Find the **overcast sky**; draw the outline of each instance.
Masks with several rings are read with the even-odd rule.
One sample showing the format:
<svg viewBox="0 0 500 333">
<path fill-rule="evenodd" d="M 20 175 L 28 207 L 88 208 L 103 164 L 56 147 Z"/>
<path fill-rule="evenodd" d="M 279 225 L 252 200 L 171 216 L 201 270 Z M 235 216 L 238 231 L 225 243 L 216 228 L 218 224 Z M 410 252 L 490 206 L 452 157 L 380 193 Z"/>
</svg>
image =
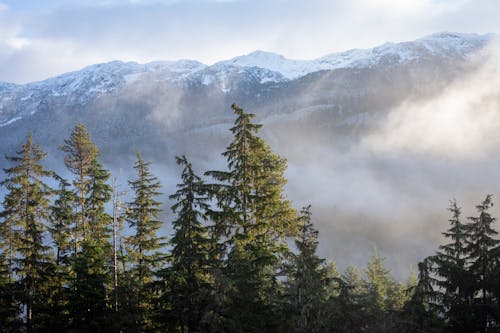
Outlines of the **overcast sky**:
<svg viewBox="0 0 500 333">
<path fill-rule="evenodd" d="M 43 0 L 0 0 L 0 81 L 20 83 L 39 80 L 96 63 L 117 60 L 144 62 L 160 60 L 194 59 L 209 64 L 259 49 L 278 53 L 293 59 L 309 59 L 352 48 L 367 48 L 389 41 L 402 41 L 415 39 L 438 31 L 468 32 L 477 33 L 500 32 L 500 1 L 496 0 L 126 0 Z"/>
</svg>

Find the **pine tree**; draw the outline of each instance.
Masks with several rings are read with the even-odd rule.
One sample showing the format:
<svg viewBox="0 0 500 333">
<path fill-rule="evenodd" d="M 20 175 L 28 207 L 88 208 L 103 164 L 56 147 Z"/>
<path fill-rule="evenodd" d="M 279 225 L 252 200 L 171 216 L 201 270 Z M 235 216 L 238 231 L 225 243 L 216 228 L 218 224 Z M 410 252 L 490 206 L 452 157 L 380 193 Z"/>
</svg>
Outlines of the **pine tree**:
<svg viewBox="0 0 500 333">
<path fill-rule="evenodd" d="M 428 258 L 418 264 L 418 278 L 407 288 L 407 293 L 410 298 L 403 307 L 402 319 L 398 326 L 398 332 L 406 332 L 410 333 L 417 332 L 441 332 L 444 327 L 444 323 L 440 316 L 442 312 L 438 303 L 441 299 L 438 294 L 434 291 L 433 285 L 435 284 L 435 280 L 432 276 L 433 267 L 433 262 L 432 258 Z"/>
<path fill-rule="evenodd" d="M 98 150 L 92 141 L 88 132 L 84 125 L 78 124 L 74 129 L 70 137 L 60 149 L 66 153 L 65 160 L 66 167 L 76 176 L 73 182 L 74 189 L 75 209 L 75 251 L 72 256 L 71 260 L 73 276 L 70 286 L 72 291 L 69 300 L 70 307 L 71 329 L 79 331 L 103 330 L 107 326 L 106 317 L 108 310 L 108 292 L 111 287 L 111 271 L 112 251 L 109 241 L 110 235 L 111 217 L 105 211 L 105 206 L 111 198 L 111 187 L 106 183 L 111 175 L 103 167 L 98 159 Z"/>
<path fill-rule="evenodd" d="M 452 242 L 440 246 L 438 251 L 435 256 L 431 257 L 429 262 L 433 264 L 437 277 L 434 281 L 437 288 L 436 292 L 441 299 L 441 303 L 446 317 L 448 327 L 451 331 L 458 332 L 470 332 L 473 328 L 473 323 L 471 307 L 473 294 L 473 286 L 474 282 L 469 271 L 466 246 L 467 245 L 468 231 L 466 226 L 461 221 L 461 210 L 458 206 L 455 200 L 452 200 L 448 209 L 452 215 L 449 220 L 450 228 L 442 234 Z"/>
<path fill-rule="evenodd" d="M 207 311 L 211 290 L 212 279 L 211 274 L 211 255 L 212 243 L 208 235 L 208 228 L 202 224 L 207 221 L 208 197 L 203 193 L 204 183 L 194 172 L 191 165 L 184 156 L 177 158 L 177 163 L 183 168 L 181 176 L 182 183 L 178 184 L 176 193 L 171 195 L 170 199 L 175 201 L 171 209 L 177 216 L 173 223 L 174 234 L 170 241 L 172 248 L 170 262 L 171 266 L 167 269 L 167 276 L 170 289 L 168 295 L 168 300 L 172 307 L 168 317 L 179 327 L 181 332 L 200 332 L 205 324 L 204 316 Z"/>
<path fill-rule="evenodd" d="M 60 146 L 61 150 L 66 153 L 64 160 L 66 166 L 76 177 L 73 183 L 75 190 L 79 209 L 77 223 L 75 227 L 77 235 L 76 241 L 77 245 L 81 238 L 85 239 L 87 228 L 86 200 L 89 183 L 88 176 L 98 155 L 98 150 L 92 141 L 86 127 L 82 124 L 77 124 L 73 130 L 69 139 L 64 141 L 64 145 Z"/>
<path fill-rule="evenodd" d="M 489 214 L 489 209 L 493 206 L 492 195 L 488 195 L 480 204 L 476 206 L 479 216 L 469 217 L 467 243 L 465 248 L 470 264 L 469 270 L 473 277 L 474 281 L 474 301 L 473 312 L 475 316 L 475 331 L 480 332 L 490 332 L 495 330 L 495 320 L 498 310 L 495 306 L 493 297 L 495 265 L 497 260 L 496 251 L 500 243 L 495 237 L 497 233 L 492 226 L 496 219 Z"/>
<path fill-rule="evenodd" d="M 13 260 L 12 256 L 17 254 L 15 270 L 20 288 L 19 298 L 24 305 L 26 332 L 31 332 L 41 329 L 47 324 L 45 315 L 48 310 L 47 290 L 53 268 L 50 256 L 50 247 L 43 243 L 46 230 L 45 222 L 49 220 L 49 200 L 52 190 L 44 181 L 53 176 L 53 172 L 47 171 L 40 163 L 47 154 L 34 142 L 30 134 L 16 156 L 6 157 L 14 166 L 3 170 L 8 178 L 1 183 L 8 190 L 4 200 L 4 208 L 2 215 L 4 222 L 9 228 L 18 227 L 14 249 L 9 249 L 9 260 Z"/>
<path fill-rule="evenodd" d="M 58 177 L 59 183 L 59 189 L 55 192 L 57 196 L 51 207 L 51 216 L 50 223 L 48 228 L 51 235 L 55 252 L 55 268 L 52 283 L 54 288 L 53 301 L 52 323 L 53 331 L 62 332 L 66 331 L 69 323 L 68 312 L 68 295 L 70 291 L 68 287 L 73 277 L 71 262 L 72 255 L 76 249 L 76 238 L 74 225 L 76 217 L 74 210 L 74 193 L 68 188 L 70 184 L 62 178 Z"/>
<path fill-rule="evenodd" d="M 138 177 L 128 183 L 134 193 L 134 201 L 128 204 L 126 215 L 126 220 L 133 233 L 127 240 L 131 268 L 129 272 L 129 278 L 134 285 L 132 289 L 134 296 L 130 311 L 134 318 L 135 326 L 137 331 L 143 331 L 151 328 L 153 324 L 151 316 L 153 301 L 153 295 L 150 287 L 157 269 L 161 263 L 164 256 L 160 251 L 163 238 L 156 234 L 163 224 L 159 219 L 161 203 L 155 199 L 161 194 L 159 190 L 161 186 L 157 178 L 151 174 L 149 169 L 150 163 L 145 162 L 137 152 L 137 159 L 134 165 Z"/>
<path fill-rule="evenodd" d="M 327 292 L 326 287 L 328 283 L 324 259 L 319 258 L 316 253 L 318 244 L 318 231 L 314 229 L 311 219 L 310 205 L 301 211 L 299 235 L 296 237 L 295 244 L 297 248 L 298 254 L 293 256 L 293 271 L 289 284 L 293 298 L 294 317 L 295 323 L 293 331 L 298 333 L 315 332 L 320 332 L 324 331 L 322 313 L 323 306 L 327 299 Z"/>
<path fill-rule="evenodd" d="M 370 332 L 387 332 L 394 324 L 392 313 L 393 309 L 391 306 L 391 296 L 390 298 L 391 289 L 394 288 L 395 282 L 390 275 L 390 271 L 384 267 L 384 262 L 385 258 L 380 257 L 379 252 L 375 249 L 374 253 L 370 259 L 368 266 L 365 272 L 367 279 L 365 282 L 365 287 L 366 297 L 364 301 L 366 303 L 367 311 L 367 321 Z"/>
<path fill-rule="evenodd" d="M 234 138 L 223 155 L 227 160 L 228 171 L 207 171 L 206 175 L 212 176 L 218 183 L 207 186 L 216 199 L 219 210 L 211 213 L 214 223 L 215 237 L 221 240 L 222 254 L 227 256 L 224 272 L 234 284 L 230 289 L 235 291 L 232 299 L 231 318 L 241 323 L 240 330 L 250 332 L 275 329 L 278 316 L 271 320 L 271 314 L 278 314 L 274 303 L 277 297 L 278 285 L 276 277 L 280 262 L 287 251 L 285 237 L 294 234 L 297 230 L 295 212 L 283 194 L 284 179 L 283 174 L 287 162 L 273 153 L 263 139 L 256 135 L 262 125 L 251 122 L 255 115 L 246 113 L 234 103 L 232 107 L 237 117 L 231 130 Z"/>
</svg>

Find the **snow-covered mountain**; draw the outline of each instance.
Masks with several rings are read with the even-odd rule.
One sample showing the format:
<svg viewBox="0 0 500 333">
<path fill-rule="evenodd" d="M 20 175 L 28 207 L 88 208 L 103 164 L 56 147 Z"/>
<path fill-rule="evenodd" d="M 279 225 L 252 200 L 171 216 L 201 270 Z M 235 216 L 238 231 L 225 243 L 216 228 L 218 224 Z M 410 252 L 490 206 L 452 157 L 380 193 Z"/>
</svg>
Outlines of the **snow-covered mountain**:
<svg viewBox="0 0 500 333">
<path fill-rule="evenodd" d="M 293 81 L 312 73 L 342 69 L 360 69 L 381 66 L 395 66 L 414 63 L 434 59 L 446 59 L 453 61 L 466 57 L 483 47 L 493 39 L 493 35 L 460 34 L 454 33 L 439 33 L 410 42 L 396 43 L 389 43 L 370 49 L 357 49 L 331 54 L 315 60 L 291 60 L 277 54 L 261 51 L 257 51 L 209 66 L 196 61 L 185 60 L 177 61 L 161 61 L 144 64 L 117 61 L 89 66 L 81 70 L 65 74 L 42 81 L 19 85 L 0 82 L 0 127 L 9 125 L 42 109 L 45 100 L 53 99 L 68 105 L 82 106 L 103 95 L 108 95 L 145 80 L 153 80 L 183 86 L 203 85 L 217 88 L 224 93 L 228 93 L 243 80 L 264 85 Z"/>
<path fill-rule="evenodd" d="M 395 154 L 360 150 L 358 145 L 371 135 L 379 133 L 386 123 L 399 125 L 402 119 L 390 117 L 392 110 L 406 108 L 417 115 L 421 110 L 415 106 L 444 94 L 458 82 L 467 81 L 488 58 L 488 44 L 495 39 L 494 35 L 439 33 L 410 42 L 389 43 L 370 49 L 357 49 L 333 54 L 314 60 L 290 60 L 275 54 L 259 51 L 210 65 L 188 60 L 142 64 L 118 61 L 94 65 L 42 81 L 25 84 L 0 83 L 0 153 L 10 155 L 17 151 L 29 131 L 48 153 L 45 164 L 66 176 L 62 154 L 57 148 L 68 136 L 76 123 L 84 122 L 100 148 L 102 161 L 125 185 L 137 150 L 154 165 L 154 171 L 161 177 L 167 195 L 176 187 L 177 171 L 173 157 L 184 153 L 200 171 L 222 164 L 220 154 L 227 145 L 233 116 L 229 106 L 235 101 L 247 111 L 257 114 L 257 122 L 264 123 L 263 134 L 274 149 L 288 159 L 289 195 L 297 205 L 312 203 L 315 216 L 328 240 L 324 255 L 352 260 L 352 253 L 369 253 L 373 244 L 386 253 L 398 253 L 396 265 L 406 272 L 408 262 L 417 262 L 426 251 L 437 246 L 436 238 L 421 230 L 445 230 L 447 217 L 441 218 L 448 199 L 452 196 L 470 198 L 481 190 L 491 194 L 500 189 L 496 169 L 490 161 L 476 160 L 470 163 L 422 154 L 414 156 L 404 151 Z M 455 124 L 462 124 L 466 118 L 453 117 L 453 111 L 461 103 L 469 103 L 478 119 L 490 119 L 493 108 L 484 108 L 486 117 L 481 118 L 483 98 L 490 105 L 500 105 L 500 88 L 486 90 L 469 100 L 454 94 L 450 110 L 428 121 L 437 132 L 443 125 L 445 137 Z M 400 147 L 399 139 L 409 140 L 407 135 L 429 120 L 412 115 L 405 118 L 413 121 L 387 140 L 389 147 Z M 470 86 L 481 86 L 489 75 L 473 76 Z M 473 125 L 470 132 L 461 135 L 484 138 Z M 423 103 L 427 117 L 435 106 Z M 422 141 L 424 147 L 436 137 L 440 137 L 438 133 Z M 417 210 L 426 219 L 416 221 L 415 214 Z M 7 164 L 0 160 L 0 168 Z"/>
</svg>

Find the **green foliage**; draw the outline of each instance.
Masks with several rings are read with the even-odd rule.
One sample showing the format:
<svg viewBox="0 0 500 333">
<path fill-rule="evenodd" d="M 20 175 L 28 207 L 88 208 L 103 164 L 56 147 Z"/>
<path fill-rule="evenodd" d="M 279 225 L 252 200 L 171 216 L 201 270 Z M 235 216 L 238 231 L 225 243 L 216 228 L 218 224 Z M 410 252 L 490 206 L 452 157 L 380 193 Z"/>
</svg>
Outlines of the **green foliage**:
<svg viewBox="0 0 500 333">
<path fill-rule="evenodd" d="M 49 284 L 53 270 L 50 248 L 44 241 L 44 236 L 46 232 L 45 222 L 49 220 L 49 197 L 53 191 L 44 181 L 53 176 L 52 172 L 46 171 L 40 162 L 46 155 L 41 148 L 33 142 L 31 134 L 15 156 L 6 157 L 14 166 L 4 169 L 7 178 L 1 183 L 7 190 L 1 215 L 4 224 L 3 229 L 6 234 L 3 238 L 13 242 L 7 245 L 8 258 L 10 270 L 17 276 L 19 288 L 17 295 L 20 302 L 26 305 L 26 331 L 31 332 L 47 326 L 45 315 L 50 305 L 45 301 L 49 294 Z M 12 274 L 8 279 L 12 281 Z"/>
<path fill-rule="evenodd" d="M 151 287 L 155 273 L 161 264 L 164 256 L 161 251 L 163 237 L 159 237 L 157 233 L 163 223 L 159 219 L 161 203 L 156 198 L 161 194 L 159 190 L 161 186 L 156 177 L 152 175 L 149 169 L 150 163 L 145 162 L 138 152 L 134 168 L 137 173 L 137 178 L 128 182 L 134 194 L 134 200 L 127 205 L 125 217 L 130 229 L 134 232 L 126 239 L 129 269 L 127 273 L 128 281 L 125 282 L 130 286 L 129 297 L 128 315 L 134 318 L 133 325 L 129 325 L 129 330 L 134 331 L 148 330 L 154 326 L 151 313 L 153 308 L 154 296 Z"/>
<path fill-rule="evenodd" d="M 118 332 L 247 333 L 340 332 L 347 333 L 498 332 L 500 325 L 500 246 L 490 209 L 493 204 L 490 194 L 477 206 L 477 214 L 463 224 L 460 209 L 454 200 L 450 205 L 450 227 L 443 234 L 446 241 L 435 254 L 418 263 L 418 275 L 412 274 L 407 284 L 398 282 L 384 264 L 384 260 L 376 250 L 363 274 L 350 265 L 341 275 L 333 262 L 328 263 L 318 255 L 318 232 L 313 226 L 309 207 L 304 208 L 299 218 L 284 194 L 286 161 L 277 155 L 257 133 L 262 126 L 253 122 L 255 116 L 232 104 L 236 119 L 231 131 L 233 138 L 223 155 L 228 163 L 224 171 L 207 171 L 212 183 L 208 184 L 194 173 L 192 166 L 184 156 L 176 158 L 183 171 L 176 192 L 169 197 L 173 202 L 172 238 L 168 244 L 163 244 L 159 180 L 150 173 L 150 165 L 138 154 L 134 167 L 138 176 L 129 182 L 133 197 L 121 215 L 114 210 L 113 220 L 108 212 L 113 189 L 108 184 L 110 174 L 100 162 L 98 151 L 84 125 L 78 124 L 61 148 L 65 153 L 65 165 L 74 177 L 67 181 L 45 169 L 41 163 L 45 154 L 30 136 L 16 155 L 7 157 L 10 167 L 4 169 L 5 179 L 0 182 L 5 193 L 0 212 L 0 332 Z M 55 190 L 48 186 L 49 180 L 59 182 L 59 188 Z M 115 232 L 116 247 L 113 251 L 111 230 Z M 115 191 L 114 209 L 120 206 Z M 128 228 L 122 235 L 124 221 Z"/>
<path fill-rule="evenodd" d="M 316 253 L 318 244 L 318 231 L 314 229 L 311 219 L 311 215 L 310 206 L 302 208 L 299 227 L 299 233 L 295 240 L 298 254 L 292 256 L 292 270 L 288 284 L 289 293 L 292 297 L 292 317 L 294 322 L 292 331 L 297 333 L 314 332 L 321 332 L 324 330 L 322 321 L 324 320 L 322 311 L 324 304 L 327 300 L 327 286 L 328 282 L 327 273 L 324 260 L 318 257 Z"/>
</svg>

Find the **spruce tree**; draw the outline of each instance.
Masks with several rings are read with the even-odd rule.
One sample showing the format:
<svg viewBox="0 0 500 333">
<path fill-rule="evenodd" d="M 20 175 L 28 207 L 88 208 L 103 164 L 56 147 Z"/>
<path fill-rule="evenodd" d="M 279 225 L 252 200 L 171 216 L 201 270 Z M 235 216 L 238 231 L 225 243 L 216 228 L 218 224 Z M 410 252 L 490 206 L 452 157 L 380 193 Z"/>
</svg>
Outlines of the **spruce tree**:
<svg viewBox="0 0 500 333">
<path fill-rule="evenodd" d="M 297 333 L 316 332 L 320 332 L 324 331 L 322 311 L 324 303 L 327 301 L 327 292 L 326 287 L 328 283 L 324 259 L 319 258 L 316 253 L 318 244 L 318 231 L 314 229 L 311 219 L 310 205 L 301 211 L 299 235 L 295 238 L 295 244 L 297 248 L 298 254 L 293 255 L 293 272 L 290 277 L 289 286 L 290 292 L 293 296 L 293 306 L 294 312 L 293 319 L 295 323 L 292 331 Z"/>
<path fill-rule="evenodd" d="M 433 270 L 437 276 L 433 283 L 436 285 L 436 294 L 440 297 L 443 308 L 442 310 L 446 317 L 447 325 L 449 329 L 455 332 L 468 332 L 472 331 L 474 326 L 471 307 L 472 303 L 474 281 L 469 271 L 468 252 L 466 248 L 469 229 L 461 221 L 461 210 L 458 206 L 456 200 L 452 200 L 448 209 L 452 215 L 449 220 L 450 228 L 443 234 L 445 238 L 450 239 L 450 243 L 440 246 L 438 252 L 433 257 L 429 258 L 429 263 L 433 263 Z"/>
<path fill-rule="evenodd" d="M 442 310 L 439 304 L 441 297 L 435 291 L 433 287 L 435 283 L 435 279 L 432 275 L 433 269 L 433 258 L 427 258 L 418 264 L 418 274 L 417 281 L 408 288 L 407 292 L 409 299 L 405 304 L 403 310 L 400 323 L 398 325 L 398 331 L 411 333 L 416 332 L 442 332 L 444 327 L 444 323 L 441 317 Z M 459 332 L 454 330 L 452 332 Z"/>
<path fill-rule="evenodd" d="M 68 287 L 74 277 L 71 265 L 71 259 L 76 247 L 75 222 L 76 216 L 74 212 L 74 194 L 69 188 L 69 183 L 58 176 L 59 184 L 59 189 L 55 191 L 56 197 L 51 207 L 51 216 L 50 223 L 48 228 L 51 236 L 55 253 L 55 268 L 52 283 L 54 288 L 53 301 L 53 310 L 52 314 L 53 330 L 59 332 L 66 332 L 69 323 L 68 310 L 68 297 L 70 291 Z"/>
<path fill-rule="evenodd" d="M 73 130 L 69 139 L 66 139 L 60 149 L 66 153 L 64 160 L 66 167 L 76 176 L 73 183 L 79 209 L 77 221 L 75 228 L 77 235 L 76 241 L 77 243 L 86 236 L 87 224 L 86 207 L 89 182 L 88 176 L 98 155 L 98 150 L 92 141 L 86 127 L 82 124 L 77 124 Z"/>
<path fill-rule="evenodd" d="M 26 331 L 31 332 L 43 329 L 47 325 L 46 316 L 50 303 L 48 299 L 51 296 L 47 294 L 49 284 L 53 270 L 53 265 L 50 255 L 50 247 L 43 242 L 46 234 L 46 223 L 49 219 L 49 198 L 53 191 L 45 182 L 54 175 L 40 164 L 46 154 L 38 145 L 34 143 L 30 134 L 16 156 L 5 157 L 14 165 L 3 170 L 8 177 L 1 184 L 8 190 L 4 200 L 4 208 L 2 215 L 4 223 L 10 228 L 17 227 L 15 248 L 9 250 L 9 256 L 17 255 L 16 264 L 14 270 L 18 278 L 19 289 L 19 298 L 24 307 Z"/>
<path fill-rule="evenodd" d="M 178 190 L 169 197 L 175 202 L 171 208 L 176 215 L 173 225 L 174 234 L 170 241 L 171 251 L 170 266 L 167 271 L 168 282 L 171 289 L 167 295 L 172 308 L 168 316 L 179 327 L 181 332 L 194 332 L 207 331 L 204 327 L 210 324 L 204 322 L 210 299 L 212 278 L 211 273 L 211 256 L 212 243 L 208 235 L 208 229 L 203 223 L 207 221 L 208 198 L 204 193 L 204 184 L 200 177 L 196 175 L 186 157 L 177 157 L 177 162 L 183 169 L 181 175 L 182 182 L 177 185 Z"/>
<path fill-rule="evenodd" d="M 473 308 L 473 313 L 475 316 L 475 330 L 478 332 L 491 332 L 495 330 L 495 317 L 498 317 L 498 309 L 494 303 L 493 281 L 495 281 L 495 265 L 498 259 L 497 255 L 497 251 L 500 241 L 495 238 L 497 231 L 493 229 L 493 223 L 497 220 L 489 214 L 489 209 L 493 206 L 492 195 L 488 195 L 476 208 L 479 214 L 479 216 L 469 217 L 467 243 L 465 248 L 470 264 L 469 270 L 474 280 L 474 286 L 473 290 L 475 298 Z"/>
<path fill-rule="evenodd" d="M 393 310 L 395 310 L 392 306 L 391 290 L 398 286 L 390 275 L 390 270 L 386 269 L 384 264 L 385 258 L 380 257 L 379 252 L 375 249 L 374 253 L 370 259 L 365 273 L 367 279 L 364 285 L 366 294 L 364 299 L 367 309 L 367 320 L 369 332 L 385 332 L 394 326 Z"/>
<path fill-rule="evenodd" d="M 159 190 L 161 186 L 157 178 L 150 173 L 150 163 L 145 162 L 138 152 L 134 168 L 137 173 L 137 178 L 128 182 L 134 194 L 134 200 L 128 204 L 125 217 L 132 234 L 126 241 L 129 249 L 128 253 L 130 268 L 128 277 L 132 282 L 131 292 L 133 293 L 130 310 L 134 320 L 135 331 L 142 331 L 150 329 L 153 325 L 151 314 L 154 301 L 151 286 L 156 272 L 162 261 L 164 256 L 161 252 L 163 238 L 156 235 L 163 224 L 159 219 L 161 203 L 156 198 L 161 194 Z"/>
<path fill-rule="evenodd" d="M 109 291 L 111 287 L 111 274 L 112 250 L 109 242 L 110 236 L 111 217 L 105 212 L 105 206 L 111 198 L 111 188 L 107 183 L 111 174 L 101 165 L 98 159 L 98 149 L 93 143 L 87 130 L 84 125 L 78 124 L 72 132 L 70 137 L 61 148 L 66 154 L 64 159 L 66 166 L 75 176 L 73 183 L 73 196 L 76 200 L 74 205 L 76 209 L 74 213 L 76 216 L 74 230 L 76 246 L 71 259 L 73 276 L 70 285 L 72 291 L 69 297 L 71 325 L 72 330 L 81 331 L 102 330 L 108 326 L 107 322 Z"/>
<path fill-rule="evenodd" d="M 282 258 L 287 251 L 285 238 L 297 231 L 295 212 L 282 193 L 285 180 L 283 175 L 287 162 L 274 154 L 266 143 L 257 133 L 262 125 L 251 122 L 255 116 L 246 112 L 233 103 L 232 108 L 237 116 L 231 131 L 234 139 L 223 154 L 227 161 L 228 171 L 209 171 L 205 174 L 211 176 L 218 182 L 208 186 L 210 193 L 216 198 L 218 209 L 210 214 L 214 222 L 215 235 L 220 241 L 227 259 L 224 271 L 234 285 L 230 289 L 234 290 L 230 317 L 241 323 L 240 330 L 250 332 L 268 330 L 274 330 L 278 319 L 275 303 L 277 297 L 278 283 L 276 278 Z M 277 317 L 270 319 L 273 314 Z"/>
</svg>

